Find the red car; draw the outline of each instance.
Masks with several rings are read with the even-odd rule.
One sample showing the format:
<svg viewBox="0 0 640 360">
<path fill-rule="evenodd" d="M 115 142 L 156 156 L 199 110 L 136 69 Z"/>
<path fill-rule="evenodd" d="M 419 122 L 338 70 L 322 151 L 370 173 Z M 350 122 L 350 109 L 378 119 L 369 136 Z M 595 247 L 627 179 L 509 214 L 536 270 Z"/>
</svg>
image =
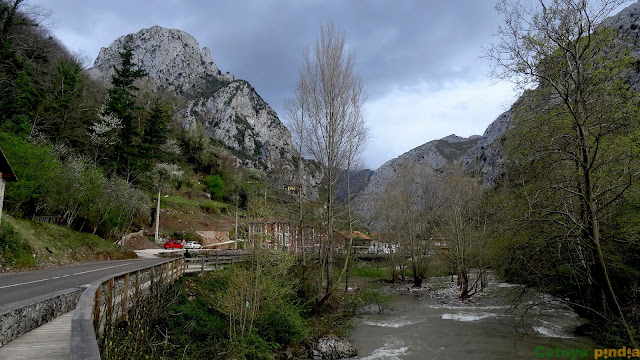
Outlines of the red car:
<svg viewBox="0 0 640 360">
<path fill-rule="evenodd" d="M 183 246 L 180 241 L 168 241 L 164 243 L 163 247 L 166 249 L 182 249 L 183 247 Z"/>
</svg>

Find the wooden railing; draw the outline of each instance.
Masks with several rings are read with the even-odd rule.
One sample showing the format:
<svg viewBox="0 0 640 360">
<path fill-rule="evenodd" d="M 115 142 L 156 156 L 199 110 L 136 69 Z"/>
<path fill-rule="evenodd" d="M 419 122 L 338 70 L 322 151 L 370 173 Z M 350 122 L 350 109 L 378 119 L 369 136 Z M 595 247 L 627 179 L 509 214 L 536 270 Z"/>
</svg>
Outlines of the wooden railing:
<svg viewBox="0 0 640 360">
<path fill-rule="evenodd" d="M 228 265 L 240 262 L 246 261 L 250 255 L 229 255 L 209 254 L 205 256 L 200 256 L 188 258 L 185 258 L 186 267 L 185 268 L 187 272 L 212 270 L 219 269 L 223 265 Z"/>
<path fill-rule="evenodd" d="M 71 327 L 70 352 L 70 360 L 100 360 L 100 354 L 97 339 L 102 333 L 110 320 L 114 324 L 126 318 L 129 309 L 137 298 L 144 297 L 158 285 L 171 283 L 185 273 L 186 263 L 183 258 L 174 258 L 153 266 L 104 278 L 93 283 L 83 292 L 73 315 Z"/>
<path fill-rule="evenodd" d="M 70 346 L 70 360 L 100 360 L 100 353 L 97 338 L 101 335 L 109 323 L 114 324 L 127 318 L 128 311 L 134 304 L 135 300 L 147 295 L 160 284 L 169 284 L 187 272 L 213 270 L 218 269 L 222 266 L 246 261 L 250 255 L 209 255 L 189 258 L 174 258 L 153 266 L 104 278 L 93 283 L 83 292 L 79 300 L 72 319 Z"/>
</svg>

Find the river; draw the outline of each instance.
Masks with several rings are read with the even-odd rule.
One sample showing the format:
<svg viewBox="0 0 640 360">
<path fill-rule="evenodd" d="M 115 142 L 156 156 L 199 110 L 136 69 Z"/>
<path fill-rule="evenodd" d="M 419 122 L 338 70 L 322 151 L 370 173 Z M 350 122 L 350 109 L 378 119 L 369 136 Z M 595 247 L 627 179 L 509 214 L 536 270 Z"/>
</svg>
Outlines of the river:
<svg viewBox="0 0 640 360">
<path fill-rule="evenodd" d="M 358 351 L 358 359 L 535 359 L 547 349 L 588 349 L 590 355 L 596 345 L 591 339 L 574 335 L 572 330 L 585 322 L 567 307 L 548 295 L 527 293 L 521 300 L 518 307 L 511 306 L 513 299 L 522 295 L 522 288 L 511 284 L 492 282 L 484 293 L 479 293 L 466 302 L 457 300 L 457 290 L 448 278 L 434 278 L 424 285 L 425 289 L 411 291 L 407 286 L 403 289 L 386 289 L 396 293 L 388 311 L 362 315 L 355 317 L 356 327 L 351 336 L 351 341 Z"/>
</svg>

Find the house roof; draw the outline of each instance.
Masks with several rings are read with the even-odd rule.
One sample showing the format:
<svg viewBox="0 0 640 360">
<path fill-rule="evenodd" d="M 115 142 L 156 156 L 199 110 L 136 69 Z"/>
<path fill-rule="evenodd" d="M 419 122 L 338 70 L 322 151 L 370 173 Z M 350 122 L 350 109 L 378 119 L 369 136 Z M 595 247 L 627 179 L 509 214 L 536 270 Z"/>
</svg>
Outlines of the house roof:
<svg viewBox="0 0 640 360">
<path fill-rule="evenodd" d="M 287 224 L 291 222 L 288 219 L 279 217 L 269 217 L 265 218 L 253 220 L 248 221 L 248 223 L 253 224 L 267 224 L 280 223 Z"/>
<path fill-rule="evenodd" d="M 13 182 L 17 181 L 17 178 L 12 169 L 1 148 L 0 149 L 0 173 L 3 180 L 9 182 Z"/>
<path fill-rule="evenodd" d="M 353 234 L 353 238 L 363 239 L 366 240 L 370 240 L 370 237 L 358 231 L 353 231 L 352 234 Z M 338 231 L 339 234 L 344 237 L 347 238 L 349 237 L 349 231 Z"/>
</svg>

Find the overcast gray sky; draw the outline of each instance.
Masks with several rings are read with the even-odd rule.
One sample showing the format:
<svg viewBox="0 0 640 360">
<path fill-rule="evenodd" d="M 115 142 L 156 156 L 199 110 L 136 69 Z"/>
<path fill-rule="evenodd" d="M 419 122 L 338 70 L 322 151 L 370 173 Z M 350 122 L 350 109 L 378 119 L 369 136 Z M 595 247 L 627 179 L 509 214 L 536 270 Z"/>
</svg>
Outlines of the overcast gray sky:
<svg viewBox="0 0 640 360">
<path fill-rule="evenodd" d="M 510 83 L 497 83 L 488 77 L 489 63 L 482 57 L 482 48 L 497 40 L 492 37 L 501 21 L 494 9 L 495 0 L 350 0 L 244 0 L 222 1 L 188 0 L 112 0 L 108 1 L 52 0 L 28 0 L 27 4 L 40 5 L 51 12 L 49 19 L 51 30 L 69 49 L 86 55 L 89 66 L 93 63 L 101 47 L 106 47 L 118 37 L 154 25 L 184 30 L 195 37 L 201 47 L 209 47 L 218 67 L 250 82 L 264 99 L 282 116 L 283 98 L 291 96 L 295 83 L 303 49 L 314 42 L 323 24 L 333 21 L 337 28 L 345 32 L 348 48 L 355 53 L 357 73 L 362 77 L 368 97 L 366 111 L 372 138 L 363 156 L 368 168 L 376 169 L 385 162 L 429 141 L 455 133 L 460 136 L 481 135 L 489 124 L 514 101 L 514 93 Z"/>
</svg>

